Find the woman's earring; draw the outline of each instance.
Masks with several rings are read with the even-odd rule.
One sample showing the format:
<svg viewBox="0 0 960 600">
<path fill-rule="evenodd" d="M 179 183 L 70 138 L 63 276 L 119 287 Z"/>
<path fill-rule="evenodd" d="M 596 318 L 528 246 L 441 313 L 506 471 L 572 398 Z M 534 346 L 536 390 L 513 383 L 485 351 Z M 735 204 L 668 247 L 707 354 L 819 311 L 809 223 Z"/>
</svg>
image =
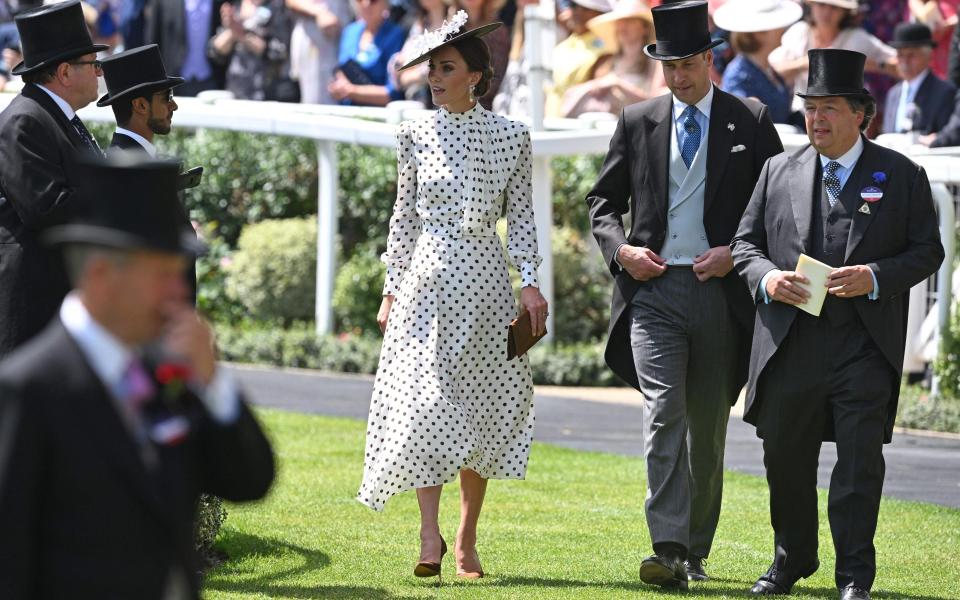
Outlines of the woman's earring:
<svg viewBox="0 0 960 600">
<path fill-rule="evenodd" d="M 476 101 L 475 94 L 475 85 L 470 85 L 469 90 L 469 98 L 470 102 L 474 102 Z"/>
</svg>

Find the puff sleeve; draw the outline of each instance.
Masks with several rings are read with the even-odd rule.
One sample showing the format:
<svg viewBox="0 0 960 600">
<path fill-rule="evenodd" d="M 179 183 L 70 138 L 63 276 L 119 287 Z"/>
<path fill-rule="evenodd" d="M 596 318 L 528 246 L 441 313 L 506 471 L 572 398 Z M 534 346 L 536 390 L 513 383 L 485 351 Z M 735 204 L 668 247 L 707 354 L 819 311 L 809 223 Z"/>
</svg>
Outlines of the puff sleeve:
<svg viewBox="0 0 960 600">
<path fill-rule="evenodd" d="M 400 124 L 397 131 L 397 162 L 398 166 L 397 195 L 389 225 L 387 248 L 380 258 L 387 266 L 383 295 L 395 295 L 410 261 L 420 229 L 420 221 L 416 211 L 417 189 L 416 158 L 415 154 L 416 146 L 411 122 L 407 121 Z"/>
</svg>

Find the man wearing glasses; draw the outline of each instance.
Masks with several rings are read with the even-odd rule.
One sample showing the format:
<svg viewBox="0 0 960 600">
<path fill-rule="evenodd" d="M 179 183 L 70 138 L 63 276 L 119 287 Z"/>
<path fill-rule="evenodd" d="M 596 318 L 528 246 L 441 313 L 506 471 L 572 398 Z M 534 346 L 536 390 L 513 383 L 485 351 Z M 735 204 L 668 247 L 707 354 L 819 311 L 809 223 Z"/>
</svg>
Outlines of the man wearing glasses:
<svg viewBox="0 0 960 600">
<path fill-rule="evenodd" d="M 39 243 L 40 234 L 48 227 L 62 223 L 77 213 L 75 163 L 79 153 L 102 155 L 100 147 L 75 112 L 97 99 L 100 67 L 95 54 L 109 47 L 92 43 L 78 0 L 72 0 L 20 13 L 15 19 L 23 50 L 23 61 L 12 70 L 12 74 L 22 76 L 25 85 L 22 91 L 0 115 L 0 358 L 41 330 L 56 313 L 69 288 L 67 277 L 58 257 Z"/>
<path fill-rule="evenodd" d="M 167 75 L 159 47 L 155 43 L 125 51 L 103 60 L 103 74 L 109 92 L 97 102 L 97 106 L 111 106 L 115 116 L 117 126 L 107 153 L 112 156 L 124 153 L 157 158 L 157 150 L 154 144 L 154 135 L 168 135 L 172 126 L 172 117 L 178 106 L 173 97 L 172 89 L 184 83 L 184 78 Z M 189 261 L 185 277 L 195 299 L 196 283 L 195 263 Z M 181 173 L 178 183 L 178 189 L 193 187 L 199 183 L 199 176 L 191 178 L 189 173 Z M 189 216 L 181 207 L 182 225 L 189 231 L 192 227 Z"/>
</svg>

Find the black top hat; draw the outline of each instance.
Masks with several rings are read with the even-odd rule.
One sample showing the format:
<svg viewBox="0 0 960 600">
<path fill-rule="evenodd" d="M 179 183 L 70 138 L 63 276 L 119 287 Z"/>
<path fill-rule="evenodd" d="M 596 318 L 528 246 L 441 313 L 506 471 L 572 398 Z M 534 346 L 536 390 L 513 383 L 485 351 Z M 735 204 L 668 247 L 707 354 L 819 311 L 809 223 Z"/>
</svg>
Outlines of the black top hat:
<svg viewBox="0 0 960 600">
<path fill-rule="evenodd" d="M 101 159 L 81 159 L 78 169 L 77 205 L 84 207 L 79 215 L 68 224 L 50 228 L 42 237 L 48 244 L 88 244 L 127 250 L 151 250 L 165 253 L 195 255 L 204 252 L 204 246 L 190 229 L 184 226 L 177 190 L 180 160 L 145 160 L 125 155 Z"/>
<path fill-rule="evenodd" d="M 673 1 L 653 8 L 652 12 L 657 43 L 648 45 L 644 49 L 645 54 L 651 58 L 662 61 L 680 60 L 706 51 L 723 43 L 723 40 L 711 40 L 708 24 L 708 6 L 706 1 Z"/>
<path fill-rule="evenodd" d="M 807 89 L 803 94 L 797 93 L 801 98 L 814 97 L 845 96 L 870 96 L 870 92 L 864 88 L 864 75 L 865 55 L 854 51 L 838 49 L 810 49 L 808 53 L 809 67 Z"/>
<path fill-rule="evenodd" d="M 14 18 L 20 35 L 24 60 L 11 71 L 15 75 L 23 75 L 88 54 L 106 50 L 110 46 L 92 43 L 79 0 L 72 0 L 65 2 L 43 6 L 21 13 Z"/>
<path fill-rule="evenodd" d="M 105 58 L 102 62 L 103 72 L 108 91 L 96 104 L 101 107 L 109 105 L 118 99 L 138 92 L 145 93 L 149 91 L 162 91 L 184 83 L 184 78 L 167 76 L 159 48 L 156 44 L 136 48 Z"/>
<path fill-rule="evenodd" d="M 924 46 L 935 47 L 936 43 L 932 38 L 932 31 L 927 25 L 920 23 L 901 23 L 895 27 L 892 40 L 889 45 L 895 48 L 920 47 Z"/>
<path fill-rule="evenodd" d="M 442 38 L 442 40 L 435 44 L 430 44 L 428 48 L 422 51 L 419 56 L 411 60 L 399 68 L 398 72 L 419 64 L 429 59 L 430 56 L 440 49 L 470 37 L 475 37 L 480 38 L 486 35 L 502 26 L 503 22 L 496 22 L 475 28 L 465 32 L 459 33 L 454 29 Z M 436 35 L 436 31 L 432 32 L 427 32 L 422 36 Z M 449 25 L 445 22 L 441 29 Z"/>
</svg>

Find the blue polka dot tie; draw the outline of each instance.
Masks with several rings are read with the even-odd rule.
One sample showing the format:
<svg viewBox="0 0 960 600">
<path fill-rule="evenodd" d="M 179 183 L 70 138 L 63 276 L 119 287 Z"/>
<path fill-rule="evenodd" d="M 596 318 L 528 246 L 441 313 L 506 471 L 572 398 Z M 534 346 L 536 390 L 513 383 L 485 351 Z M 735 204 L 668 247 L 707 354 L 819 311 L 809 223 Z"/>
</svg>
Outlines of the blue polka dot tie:
<svg viewBox="0 0 960 600">
<path fill-rule="evenodd" d="M 840 181 L 836 174 L 841 165 L 835 161 L 830 161 L 826 166 L 824 170 L 824 175 L 823 182 L 828 194 L 828 200 L 831 207 L 835 205 L 841 192 L 841 188 Z"/>
<path fill-rule="evenodd" d="M 691 105 L 684 110 L 681 116 L 683 119 L 682 125 L 685 135 L 682 135 L 681 156 L 686 166 L 689 168 L 695 157 L 701 141 L 701 129 L 695 118 L 696 114 L 699 112 L 696 107 Z"/>
</svg>

